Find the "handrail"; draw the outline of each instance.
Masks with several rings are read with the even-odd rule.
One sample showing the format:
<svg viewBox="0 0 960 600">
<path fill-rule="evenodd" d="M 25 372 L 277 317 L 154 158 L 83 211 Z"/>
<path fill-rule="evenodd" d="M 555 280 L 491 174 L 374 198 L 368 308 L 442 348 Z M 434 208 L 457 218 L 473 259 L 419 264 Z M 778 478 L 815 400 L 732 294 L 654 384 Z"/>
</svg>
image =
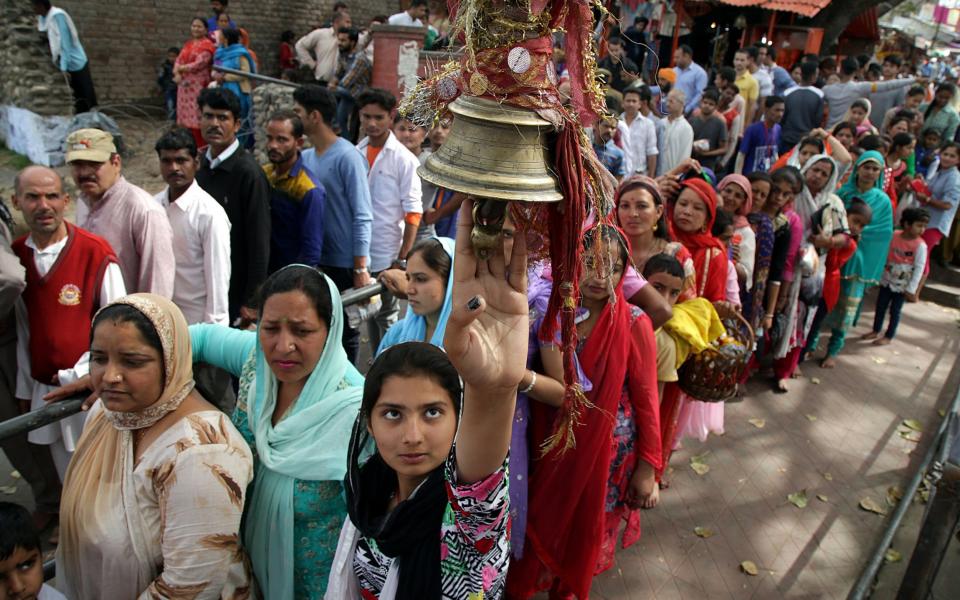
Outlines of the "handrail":
<svg viewBox="0 0 960 600">
<path fill-rule="evenodd" d="M 37 410 L 0 422 L 0 441 L 19 435 L 58 421 L 73 415 L 79 412 L 84 399 L 88 398 L 88 394 L 80 394 L 61 401 L 51 403 Z M 369 299 L 381 293 L 384 288 L 379 282 L 374 282 L 361 288 L 345 290 L 341 295 L 343 307 L 352 305 Z"/>
<path fill-rule="evenodd" d="M 912 504 L 912 500 L 932 463 L 935 457 L 946 456 L 951 440 L 946 434 L 952 419 L 957 418 L 958 409 L 960 409 L 960 390 L 958 390 L 947 412 L 941 421 L 937 431 L 926 452 L 921 464 L 910 481 L 871 556 L 849 594 L 847 600 L 862 600 L 870 595 L 873 582 L 884 560 L 885 553 L 891 544 L 901 521 Z"/>
<path fill-rule="evenodd" d="M 213 69 L 224 73 L 246 77 L 254 80 L 291 87 L 300 87 L 301 84 L 255 73 L 230 68 L 217 65 L 213 65 Z"/>
</svg>

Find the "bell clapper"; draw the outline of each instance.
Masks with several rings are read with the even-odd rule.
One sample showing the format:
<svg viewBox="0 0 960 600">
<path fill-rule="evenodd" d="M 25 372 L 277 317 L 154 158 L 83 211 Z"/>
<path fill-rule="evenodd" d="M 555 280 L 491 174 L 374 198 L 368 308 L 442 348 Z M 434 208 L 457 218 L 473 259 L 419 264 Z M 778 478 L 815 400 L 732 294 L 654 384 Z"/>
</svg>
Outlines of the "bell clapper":
<svg viewBox="0 0 960 600">
<path fill-rule="evenodd" d="M 505 201 L 487 198 L 474 198 L 473 213 L 474 226 L 471 235 L 471 240 L 476 255 L 482 260 L 487 260 L 495 251 L 501 243 L 502 230 L 509 202 Z"/>
</svg>

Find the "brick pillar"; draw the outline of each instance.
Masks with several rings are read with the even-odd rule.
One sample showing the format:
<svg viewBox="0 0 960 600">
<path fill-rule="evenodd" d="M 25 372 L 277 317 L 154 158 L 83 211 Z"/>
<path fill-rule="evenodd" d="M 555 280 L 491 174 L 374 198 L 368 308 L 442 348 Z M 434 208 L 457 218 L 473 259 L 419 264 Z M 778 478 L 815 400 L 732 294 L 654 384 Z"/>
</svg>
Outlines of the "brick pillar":
<svg viewBox="0 0 960 600">
<path fill-rule="evenodd" d="M 415 85 L 419 69 L 419 53 L 423 49 L 427 28 L 384 25 L 374 25 L 372 29 L 374 45 L 374 61 L 371 86 L 391 91 L 399 100 L 407 88 Z"/>
</svg>

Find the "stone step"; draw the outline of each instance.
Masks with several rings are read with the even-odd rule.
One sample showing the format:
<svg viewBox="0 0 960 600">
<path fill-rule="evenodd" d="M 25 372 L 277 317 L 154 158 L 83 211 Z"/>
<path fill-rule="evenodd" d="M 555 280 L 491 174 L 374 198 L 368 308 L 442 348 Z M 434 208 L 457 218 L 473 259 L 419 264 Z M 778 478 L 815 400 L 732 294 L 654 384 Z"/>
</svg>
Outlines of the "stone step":
<svg viewBox="0 0 960 600">
<path fill-rule="evenodd" d="M 960 288 L 960 267 L 950 265 L 942 266 L 938 264 L 936 260 L 932 260 L 930 265 L 931 269 L 929 279 L 954 287 Z"/>
<path fill-rule="evenodd" d="M 936 281 L 931 277 L 926 283 L 920 294 L 921 299 L 947 307 L 954 308 L 960 308 L 960 286 L 956 286 Z"/>
</svg>

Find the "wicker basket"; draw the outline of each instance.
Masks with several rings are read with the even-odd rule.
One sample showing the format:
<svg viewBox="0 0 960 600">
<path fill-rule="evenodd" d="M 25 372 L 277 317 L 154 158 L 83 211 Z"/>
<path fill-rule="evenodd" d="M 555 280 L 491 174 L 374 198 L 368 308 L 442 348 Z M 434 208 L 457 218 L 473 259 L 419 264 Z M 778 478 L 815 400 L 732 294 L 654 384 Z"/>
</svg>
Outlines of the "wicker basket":
<svg viewBox="0 0 960 600">
<path fill-rule="evenodd" d="M 724 351 L 720 350 L 719 340 L 700 353 L 691 355 L 678 371 L 680 389 L 695 399 L 706 402 L 723 402 L 733 397 L 747 367 L 754 348 L 755 338 L 751 327 L 739 312 L 731 311 L 723 311 L 721 318 L 727 333 L 725 333 L 737 343 L 724 346 Z"/>
</svg>

